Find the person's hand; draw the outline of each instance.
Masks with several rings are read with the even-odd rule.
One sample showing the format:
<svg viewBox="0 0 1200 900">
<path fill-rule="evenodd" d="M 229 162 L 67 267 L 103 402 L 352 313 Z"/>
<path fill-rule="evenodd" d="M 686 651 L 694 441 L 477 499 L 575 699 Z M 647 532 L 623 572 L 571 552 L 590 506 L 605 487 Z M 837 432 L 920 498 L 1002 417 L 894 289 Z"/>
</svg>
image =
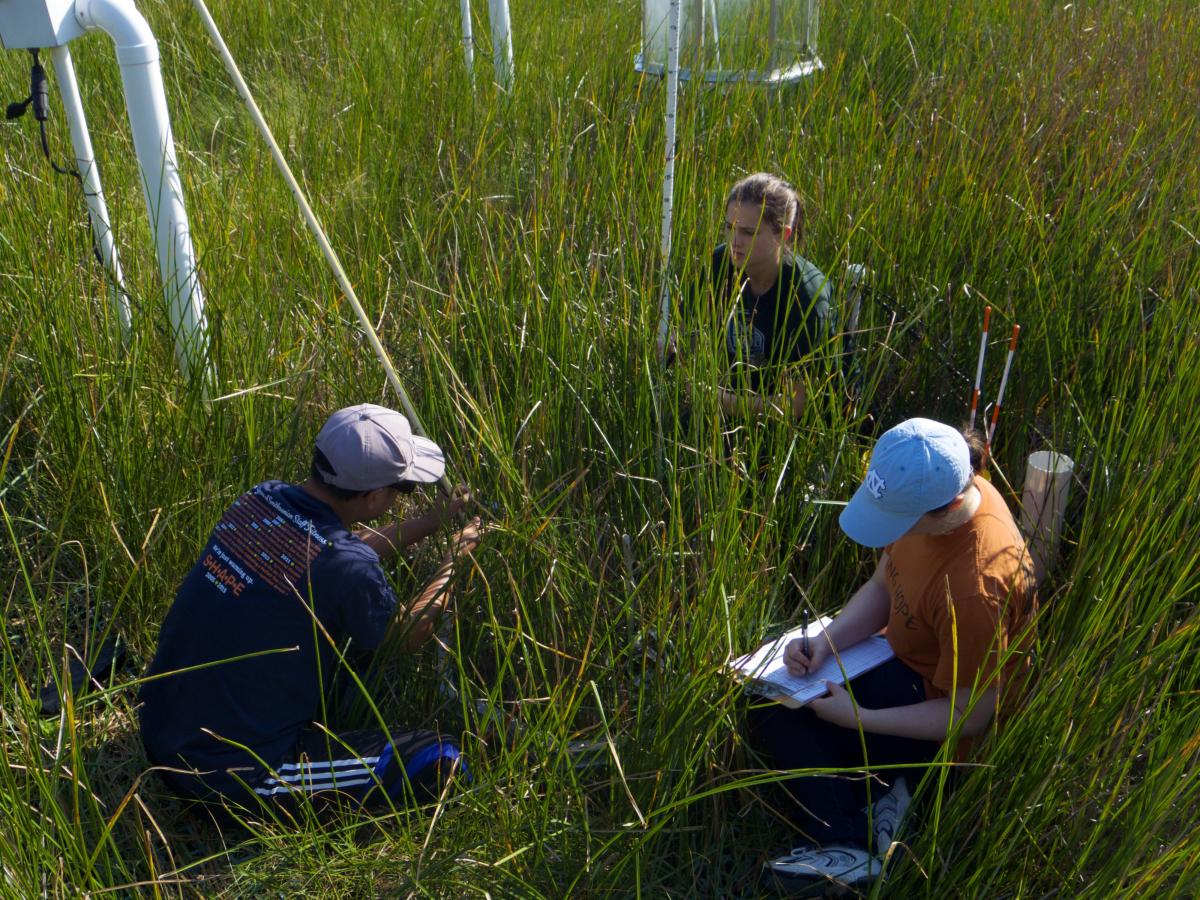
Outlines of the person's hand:
<svg viewBox="0 0 1200 900">
<path fill-rule="evenodd" d="M 722 410 L 726 415 L 732 416 L 737 414 L 740 399 L 738 393 L 723 387 L 718 387 L 718 394 L 719 403 Z"/>
<path fill-rule="evenodd" d="M 841 685 L 827 681 L 826 686 L 829 691 L 828 695 L 811 701 L 808 706 L 819 718 L 844 728 L 857 728 L 859 715 L 861 708 L 856 707 L 848 691 Z"/>
<path fill-rule="evenodd" d="M 482 539 L 483 528 L 479 517 L 474 517 L 468 524 L 454 534 L 451 539 L 451 549 L 448 555 L 451 559 L 471 553 L 477 548 Z"/>
<path fill-rule="evenodd" d="M 468 485 L 460 484 L 448 495 L 444 492 L 439 492 L 430 507 L 429 514 L 437 523 L 439 527 L 453 520 L 466 506 L 472 500 Z"/>
<path fill-rule="evenodd" d="M 809 655 L 804 653 L 804 639 L 796 638 L 789 642 L 784 651 L 784 660 L 788 673 L 794 677 L 798 677 L 806 675 L 817 670 L 829 655 L 830 651 L 827 639 L 823 636 L 809 637 Z"/>
</svg>

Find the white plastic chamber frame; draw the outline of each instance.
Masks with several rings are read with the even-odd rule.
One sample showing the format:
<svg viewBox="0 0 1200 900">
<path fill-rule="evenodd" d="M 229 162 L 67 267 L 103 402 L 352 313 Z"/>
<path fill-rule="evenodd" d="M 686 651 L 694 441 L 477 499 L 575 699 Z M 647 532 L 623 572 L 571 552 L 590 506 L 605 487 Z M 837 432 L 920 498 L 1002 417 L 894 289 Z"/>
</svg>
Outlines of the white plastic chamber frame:
<svg viewBox="0 0 1200 900">
<path fill-rule="evenodd" d="M 208 329 L 167 105 L 157 41 L 133 0 L 0 0 L 0 46 L 12 50 L 48 50 L 53 63 L 74 150 L 74 159 L 92 222 L 94 243 L 109 274 L 115 308 L 124 338 L 129 336 L 132 317 L 75 72 L 67 44 L 90 31 L 102 31 L 112 40 L 118 63 L 151 232 L 155 239 L 164 295 L 172 325 L 177 361 L 185 377 L 200 376 L 203 396 L 207 399 L 217 380 L 209 353 Z"/>
<path fill-rule="evenodd" d="M 744 81 L 775 85 L 796 82 L 824 68 L 817 51 L 820 0 L 680 0 L 679 63 L 681 80 L 702 79 L 713 83 Z M 666 73 L 668 54 L 668 20 L 670 0 L 642 0 L 642 51 L 635 59 L 635 70 L 661 76 Z"/>
</svg>

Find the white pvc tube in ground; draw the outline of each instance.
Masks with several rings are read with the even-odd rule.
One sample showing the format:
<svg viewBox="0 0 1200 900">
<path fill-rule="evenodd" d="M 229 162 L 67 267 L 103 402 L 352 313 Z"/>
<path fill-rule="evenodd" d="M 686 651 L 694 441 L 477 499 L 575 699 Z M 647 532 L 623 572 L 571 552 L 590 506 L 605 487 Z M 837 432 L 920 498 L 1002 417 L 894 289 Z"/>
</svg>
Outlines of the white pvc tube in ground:
<svg viewBox="0 0 1200 900">
<path fill-rule="evenodd" d="M 472 82 L 474 82 L 474 44 L 472 18 L 470 0 L 460 0 L 460 7 L 462 38 L 466 70 Z"/>
<path fill-rule="evenodd" d="M 489 0 L 489 18 L 492 36 L 493 59 L 496 83 L 505 91 L 512 90 L 514 79 L 514 72 L 510 14 L 508 0 Z"/>
<path fill-rule="evenodd" d="M 65 44 L 50 50 L 72 142 L 76 166 L 82 180 L 83 191 L 89 211 L 95 244 L 110 281 L 111 301 L 120 326 L 122 340 L 129 341 L 132 331 L 132 321 L 130 301 L 124 285 L 123 276 L 88 128 L 70 52 Z"/>
<path fill-rule="evenodd" d="M 660 315 L 657 338 L 659 347 L 665 348 L 668 339 L 670 312 L 669 265 L 672 237 L 673 197 L 677 100 L 679 76 L 679 46 L 680 0 L 671 0 L 668 15 L 668 60 L 666 94 L 665 131 L 665 159 L 662 196 L 661 286 Z"/>
<path fill-rule="evenodd" d="M 151 229 L 155 235 L 160 271 L 174 337 L 177 360 L 186 378 L 203 376 L 205 391 L 215 383 L 215 375 L 208 357 L 208 335 L 196 263 L 182 191 L 159 60 L 158 45 L 148 25 L 130 0 L 76 0 L 76 18 L 84 29 L 103 31 L 114 40 Z"/>
<path fill-rule="evenodd" d="M 1020 521 L 1033 560 L 1038 583 L 1043 580 L 1055 557 L 1065 511 L 1067 505 L 1074 464 L 1073 460 L 1064 454 L 1048 451 L 1038 451 L 1031 454 L 1028 459 L 1023 489 Z"/>
</svg>

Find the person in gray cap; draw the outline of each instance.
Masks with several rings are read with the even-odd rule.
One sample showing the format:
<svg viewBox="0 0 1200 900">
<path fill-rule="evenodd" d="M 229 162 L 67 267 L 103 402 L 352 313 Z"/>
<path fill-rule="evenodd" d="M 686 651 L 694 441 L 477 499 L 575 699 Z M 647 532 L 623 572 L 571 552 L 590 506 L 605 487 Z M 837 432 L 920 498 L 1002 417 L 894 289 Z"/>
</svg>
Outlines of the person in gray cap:
<svg viewBox="0 0 1200 900">
<path fill-rule="evenodd" d="M 478 518 L 456 532 L 436 574 L 410 603 L 398 600 L 380 564 L 447 525 L 469 499 L 464 487 L 423 514 L 373 530 L 354 527 L 386 515 L 400 495 L 441 480 L 446 466 L 441 449 L 433 442 L 414 434 L 404 415 L 380 406 L 364 403 L 334 412 L 316 438 L 309 478 L 300 485 L 268 480 L 239 497 L 216 525 L 200 557 L 182 583 L 161 629 L 157 651 L 140 694 L 141 735 L 148 757 L 171 787 L 200 800 L 293 806 L 302 798 L 367 807 L 433 797 L 462 763 L 457 742 L 431 731 L 382 728 L 337 732 L 328 727 L 326 705 L 349 638 L 354 655 L 372 652 L 387 640 L 410 652 L 424 643 L 450 602 L 449 583 L 458 559 L 476 549 L 481 537 Z"/>
<path fill-rule="evenodd" d="M 873 769 L 874 795 L 867 795 L 867 779 L 810 776 L 790 778 L 782 786 L 783 811 L 807 841 L 766 865 L 767 880 L 777 888 L 793 889 L 830 880 L 860 888 L 876 877 L 910 802 L 909 788 L 950 739 L 952 755 L 960 761 L 996 715 L 1012 706 L 1030 663 L 1036 605 L 1031 557 L 1002 496 L 979 474 L 983 449 L 979 440 L 936 421 L 916 417 L 888 430 L 874 447 L 866 478 L 840 516 L 841 529 L 855 542 L 883 551 L 871 579 L 858 590 L 819 638 L 792 641 L 785 650 L 787 669 L 796 677 L 818 669 L 832 653 L 849 647 L 884 628 L 895 658 L 851 681 L 850 690 L 829 682 L 827 695 L 798 710 L 775 704 L 751 710 L 751 742 L 775 769 Z"/>
</svg>

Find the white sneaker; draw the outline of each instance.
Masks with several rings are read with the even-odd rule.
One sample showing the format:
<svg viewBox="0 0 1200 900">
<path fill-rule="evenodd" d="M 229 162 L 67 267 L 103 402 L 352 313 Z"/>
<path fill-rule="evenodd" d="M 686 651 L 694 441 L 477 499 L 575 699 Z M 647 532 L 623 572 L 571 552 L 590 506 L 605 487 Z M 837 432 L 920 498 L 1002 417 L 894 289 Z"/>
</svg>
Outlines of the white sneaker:
<svg viewBox="0 0 1200 900">
<path fill-rule="evenodd" d="M 874 853 L 885 856 L 895 841 L 912 800 L 904 777 L 898 777 L 894 782 L 891 790 L 873 805 L 871 813 Z"/>
<path fill-rule="evenodd" d="M 766 873 L 777 890 L 788 891 L 801 887 L 824 883 L 828 887 L 861 887 L 879 876 L 883 863 L 867 851 L 856 847 L 835 845 L 826 847 L 797 847 L 789 853 L 766 864 Z"/>
</svg>

